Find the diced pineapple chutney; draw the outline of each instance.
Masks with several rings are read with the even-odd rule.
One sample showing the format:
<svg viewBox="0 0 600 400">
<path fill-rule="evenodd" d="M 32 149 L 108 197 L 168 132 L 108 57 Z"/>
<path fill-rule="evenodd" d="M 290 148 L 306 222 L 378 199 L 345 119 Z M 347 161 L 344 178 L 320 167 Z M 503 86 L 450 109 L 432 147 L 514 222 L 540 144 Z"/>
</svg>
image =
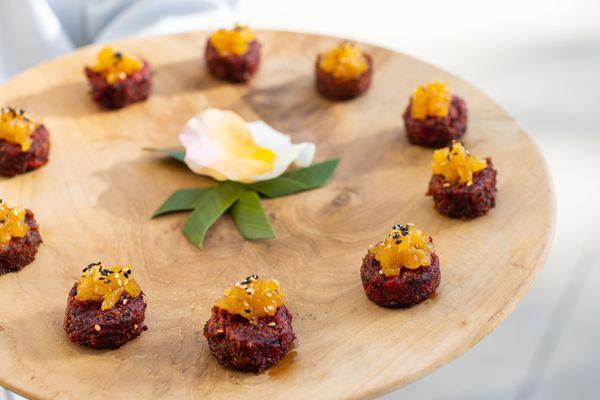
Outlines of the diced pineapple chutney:
<svg viewBox="0 0 600 400">
<path fill-rule="evenodd" d="M 24 237 L 29 230 L 29 226 L 25 223 L 26 210 L 22 208 L 12 208 L 0 199 L 0 247 L 9 244 L 13 237 Z"/>
<path fill-rule="evenodd" d="M 469 187 L 473 182 L 473 174 L 487 168 L 487 162 L 484 160 L 471 155 L 463 146 L 460 142 L 453 141 L 451 146 L 437 150 L 433 153 L 433 160 L 432 167 L 434 175 L 442 175 L 447 182 L 452 183 L 466 183 Z"/>
<path fill-rule="evenodd" d="M 413 119 L 423 120 L 429 117 L 437 117 L 442 118 L 447 116 L 450 108 L 451 96 L 448 87 L 443 82 L 435 81 L 416 88 L 413 93 L 411 101 L 411 115 Z"/>
<path fill-rule="evenodd" d="M 93 71 L 102 75 L 110 85 L 126 78 L 135 72 L 140 71 L 143 66 L 143 62 L 139 59 L 130 55 L 126 55 L 118 51 L 114 51 L 112 47 L 107 47 L 99 52 L 96 64 L 90 69 Z"/>
<path fill-rule="evenodd" d="M 89 265 L 83 269 L 83 273 L 77 285 L 77 293 L 76 300 L 81 301 L 102 301 L 101 310 L 106 310 L 112 308 L 119 300 L 124 292 L 128 293 L 132 297 L 137 297 L 141 292 L 141 288 L 131 276 L 133 269 L 129 266 L 114 266 L 106 267 L 100 262 Z"/>
<path fill-rule="evenodd" d="M 284 304 L 284 290 L 280 287 L 279 282 L 275 279 L 264 280 L 255 275 L 250 275 L 244 280 L 236 283 L 235 286 L 229 288 L 224 291 L 224 297 L 216 301 L 215 306 L 225 310 L 232 314 L 238 314 L 249 320 L 250 324 L 254 324 L 259 317 L 272 316 L 276 313 L 277 309 Z"/>
<path fill-rule="evenodd" d="M 222 29 L 218 30 L 213 33 L 210 38 L 210 42 L 220 56 L 228 56 L 232 55 L 239 56 L 244 55 L 248 50 L 250 43 L 256 39 L 252 31 L 246 26 L 241 26 L 237 25 L 232 30 Z"/>
<path fill-rule="evenodd" d="M 321 56 L 319 66 L 322 70 L 330 74 L 336 78 L 343 79 L 353 79 L 357 78 L 365 72 L 369 66 L 367 59 L 359 47 L 349 42 L 344 42 Z"/>
<path fill-rule="evenodd" d="M 398 276 L 403 268 L 414 269 L 429 266 L 431 262 L 431 255 L 434 249 L 429 237 L 412 224 L 405 225 L 395 225 L 386 239 L 368 250 L 374 254 L 381 266 L 381 273 L 387 277 Z"/>
<path fill-rule="evenodd" d="M 31 134 L 36 130 L 39 125 L 39 121 L 34 117 L 17 108 L 8 107 L 0 108 L 0 138 L 12 143 L 18 144 L 23 152 L 27 152 L 30 148 L 32 144 Z"/>
</svg>

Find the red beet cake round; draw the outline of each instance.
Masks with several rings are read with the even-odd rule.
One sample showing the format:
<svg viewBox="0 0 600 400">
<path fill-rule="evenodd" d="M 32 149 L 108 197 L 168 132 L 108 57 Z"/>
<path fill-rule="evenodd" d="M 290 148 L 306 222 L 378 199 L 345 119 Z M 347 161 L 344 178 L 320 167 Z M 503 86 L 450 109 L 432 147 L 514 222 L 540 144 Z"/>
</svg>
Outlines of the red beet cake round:
<svg viewBox="0 0 600 400">
<path fill-rule="evenodd" d="M 48 162 L 50 147 L 49 133 L 45 126 L 41 124 L 31 133 L 32 144 L 27 151 L 23 151 L 19 144 L 0 139 L 0 175 L 10 177 L 30 171 L 39 168 Z"/>
<path fill-rule="evenodd" d="M 144 324 L 146 304 L 141 293 L 135 297 L 131 297 L 127 292 L 123 293 L 119 301 L 112 308 L 105 310 L 101 310 L 102 301 L 80 301 L 75 298 L 77 294 L 77 282 L 69 293 L 63 327 L 69 339 L 74 342 L 88 347 L 100 349 L 115 349 L 138 337 L 147 328 Z"/>
<path fill-rule="evenodd" d="M 323 96 L 329 99 L 338 101 L 349 100 L 358 97 L 367 91 L 371 85 L 372 75 L 372 57 L 364 52 L 363 54 L 367 61 L 368 67 L 362 74 L 355 78 L 349 79 L 339 78 L 323 70 L 320 66 L 322 56 L 318 55 L 315 67 L 315 83 L 317 91 Z"/>
<path fill-rule="evenodd" d="M 494 168 L 491 158 L 486 158 L 487 167 L 474 173 L 472 184 L 462 183 L 450 184 L 445 180 L 443 175 L 433 175 L 429 183 L 429 188 L 427 194 L 433 197 L 435 208 L 442 214 L 454 218 L 461 218 L 470 219 L 483 215 L 495 206 L 495 200 L 497 191 L 496 184 L 496 178 L 497 172 Z"/>
<path fill-rule="evenodd" d="M 456 95 L 452 95 L 448 115 L 444 117 L 434 117 L 428 116 L 424 119 L 414 119 L 411 115 L 411 111 L 412 99 L 403 114 L 406 132 L 410 142 L 417 145 L 432 148 L 439 148 L 447 146 L 451 144 L 453 140 L 458 140 L 465 134 L 467 127 L 467 119 L 468 115 L 466 103 L 463 99 Z"/>
<path fill-rule="evenodd" d="M 102 108 L 109 109 L 119 109 L 136 102 L 145 100 L 151 95 L 152 89 L 152 70 L 150 64 L 144 60 L 141 69 L 128 75 L 123 79 L 118 80 L 111 85 L 100 72 L 96 72 L 86 66 L 85 73 L 91 86 L 91 95 L 94 101 L 99 104 Z"/>
<path fill-rule="evenodd" d="M 439 263 L 439 259 L 435 253 L 431 253 L 431 262 L 429 266 L 415 269 L 402 268 L 398 276 L 388 277 L 380 273 L 381 269 L 381 265 L 373 253 L 369 252 L 364 258 L 361 268 L 361 277 L 364 289 L 367 296 L 371 301 L 383 307 L 398 308 L 409 307 L 413 305 L 424 301 L 434 294 L 440 283 L 441 274 Z"/>
<path fill-rule="evenodd" d="M 37 252 L 39 245 L 42 241 L 38 225 L 35 219 L 33 212 L 27 209 L 25 216 L 25 222 L 29 228 L 28 232 L 22 237 L 12 237 L 10 242 L 7 245 L 0 247 L 0 275 L 12 272 L 16 272 L 22 269 L 33 261 Z"/>
<path fill-rule="evenodd" d="M 232 54 L 223 56 L 219 54 L 209 38 L 206 45 L 205 52 L 205 57 L 207 68 L 212 75 L 220 79 L 235 83 L 244 83 L 248 81 L 254 76 L 258 69 L 260 64 L 260 53 L 261 45 L 256 39 L 248 43 L 248 49 L 245 54 L 239 55 Z"/>
<path fill-rule="evenodd" d="M 273 316 L 259 317 L 255 324 L 251 324 L 247 319 L 240 315 L 231 313 L 216 306 L 212 310 L 212 315 L 205 325 L 204 334 L 208 342 L 211 351 L 220 364 L 241 371 L 258 373 L 274 365 L 286 354 L 291 350 L 295 337 L 292 326 L 292 315 L 283 304 L 278 308 Z"/>
</svg>

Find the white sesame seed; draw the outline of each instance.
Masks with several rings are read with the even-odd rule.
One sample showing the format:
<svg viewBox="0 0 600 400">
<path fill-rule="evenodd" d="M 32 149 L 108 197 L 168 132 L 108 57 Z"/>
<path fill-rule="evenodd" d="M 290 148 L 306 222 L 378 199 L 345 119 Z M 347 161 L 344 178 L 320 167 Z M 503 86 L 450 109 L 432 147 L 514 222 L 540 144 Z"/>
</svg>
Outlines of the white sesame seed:
<svg viewBox="0 0 600 400">
<path fill-rule="evenodd" d="M 126 297 L 124 300 L 123 298 L 123 303 L 124 305 L 127 304 L 128 300 Z"/>
<path fill-rule="evenodd" d="M 121 279 L 117 279 L 117 282 L 119 286 L 123 286 Z"/>
<path fill-rule="evenodd" d="M 138 326 L 136 323 L 134 326 L 134 329 L 137 329 L 138 327 Z"/>
<path fill-rule="evenodd" d="M 274 322 L 269 322 L 267 325 L 271 327 L 277 326 L 276 325 L 276 323 Z"/>
<path fill-rule="evenodd" d="M 94 327 L 95 330 L 99 332 L 100 330 L 101 332 L 101 327 L 97 324 L 95 324 Z"/>
</svg>

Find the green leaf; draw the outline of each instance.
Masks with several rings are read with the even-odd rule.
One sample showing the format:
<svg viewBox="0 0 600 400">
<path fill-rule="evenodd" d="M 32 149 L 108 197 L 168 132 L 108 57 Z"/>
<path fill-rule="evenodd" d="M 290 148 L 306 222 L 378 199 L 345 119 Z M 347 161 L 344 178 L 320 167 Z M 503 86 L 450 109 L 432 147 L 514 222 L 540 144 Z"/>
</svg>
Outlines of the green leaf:
<svg viewBox="0 0 600 400">
<path fill-rule="evenodd" d="M 153 215 L 153 218 L 169 213 L 183 211 L 189 211 L 194 209 L 197 205 L 201 205 L 202 198 L 213 188 L 194 188 L 190 189 L 182 189 L 175 192 L 167 199 Z"/>
<path fill-rule="evenodd" d="M 265 213 L 260 201 L 260 198 L 256 192 L 247 190 L 241 194 L 241 195 L 231 209 L 231 214 L 235 222 L 243 237 L 248 240 L 266 239 L 275 237 L 272 227 L 266 214 Z"/>
<path fill-rule="evenodd" d="M 299 192 L 309 189 L 306 185 L 301 182 L 294 180 L 282 175 L 283 176 L 270 180 L 259 182 L 249 185 L 250 188 L 268 197 L 273 198 L 280 197 Z"/>
<path fill-rule="evenodd" d="M 183 162 L 184 162 L 185 154 L 185 150 L 178 149 L 174 149 L 164 148 L 166 149 L 153 148 L 145 147 L 147 148 L 143 148 L 143 150 L 147 151 L 163 153 L 178 161 Z"/>
<path fill-rule="evenodd" d="M 286 173 L 277 178 L 252 184 L 249 187 L 267 197 L 273 198 L 287 195 L 324 186 L 330 179 L 339 163 L 339 159 L 332 159 L 298 170 Z"/>
<path fill-rule="evenodd" d="M 225 211 L 231 207 L 244 191 L 244 186 L 234 182 L 223 182 L 218 185 L 212 190 L 208 191 L 202 198 L 202 202 L 195 209 L 190 216 L 183 230 L 187 238 L 198 247 L 202 248 L 206 233 L 210 227 Z"/>
<path fill-rule="evenodd" d="M 303 183 L 311 188 L 321 187 L 328 183 L 339 163 L 340 159 L 333 159 L 324 161 L 305 168 L 289 172 L 283 175 L 295 180 Z"/>
</svg>

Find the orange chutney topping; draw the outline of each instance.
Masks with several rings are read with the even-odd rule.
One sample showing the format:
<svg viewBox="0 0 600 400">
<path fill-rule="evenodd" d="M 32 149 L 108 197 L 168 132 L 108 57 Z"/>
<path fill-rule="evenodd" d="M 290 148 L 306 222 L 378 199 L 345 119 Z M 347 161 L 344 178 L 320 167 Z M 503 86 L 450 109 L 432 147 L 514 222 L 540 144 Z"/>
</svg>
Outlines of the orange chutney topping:
<svg viewBox="0 0 600 400">
<path fill-rule="evenodd" d="M 100 261 L 89 265 L 83 269 L 83 273 L 77 285 L 77 291 L 76 300 L 81 301 L 102 301 L 101 310 L 106 310 L 112 308 L 119 300 L 124 292 L 128 293 L 132 297 L 137 297 L 141 292 L 141 288 L 131 276 L 133 269 L 129 266 L 122 267 L 118 266 L 105 267 Z"/>
<path fill-rule="evenodd" d="M 125 55 L 119 51 L 115 52 L 111 47 L 107 47 L 99 52 L 96 65 L 91 68 L 94 72 L 100 73 L 106 80 L 111 85 L 142 69 L 144 63 L 139 59 L 133 56 Z"/>
<path fill-rule="evenodd" d="M 434 250 L 430 238 L 412 224 L 405 225 L 394 225 L 391 232 L 387 238 L 383 241 L 371 248 L 369 250 L 381 264 L 381 273 L 387 277 L 399 275 L 402 268 L 414 269 L 429 266 L 431 262 L 431 254 Z"/>
<path fill-rule="evenodd" d="M 4 107 L 0 109 L 0 138 L 12 143 L 20 145 L 22 151 L 24 152 L 28 151 L 32 143 L 31 135 L 39 125 L 38 119 L 17 108 Z"/>
<path fill-rule="evenodd" d="M 473 182 L 473 177 L 474 173 L 482 170 L 487 167 L 487 162 L 472 155 L 466 150 L 460 142 L 453 141 L 451 146 L 434 151 L 432 164 L 433 174 L 438 175 L 443 175 L 446 181 L 452 183 L 465 183 L 470 187 Z"/>
<path fill-rule="evenodd" d="M 413 119 L 423 120 L 429 117 L 446 117 L 448 114 L 450 105 L 451 97 L 448 87 L 443 82 L 435 81 L 423 86 L 419 86 L 414 90 L 411 101 L 411 115 Z"/>
<path fill-rule="evenodd" d="M 280 288 L 279 282 L 275 279 L 262 280 L 256 275 L 251 275 L 244 280 L 236 283 L 235 286 L 229 288 L 224 291 L 224 297 L 216 301 L 215 306 L 225 310 L 232 314 L 237 314 L 249 320 L 250 324 L 255 324 L 257 318 L 275 314 L 278 308 L 284 304 L 284 290 Z"/>
<path fill-rule="evenodd" d="M 358 77 L 368 69 L 368 63 L 366 58 L 359 47 L 349 42 L 344 42 L 321 56 L 319 66 L 322 70 L 332 75 L 337 78 L 344 79 L 353 79 Z"/>
<path fill-rule="evenodd" d="M 248 50 L 248 46 L 255 38 L 253 32 L 246 26 L 242 26 L 236 25 L 233 29 L 229 30 L 225 29 L 221 29 L 216 31 L 211 35 L 210 40 L 211 44 L 216 50 L 219 55 L 224 56 L 234 55 L 239 56 L 245 54 Z"/>
<path fill-rule="evenodd" d="M 13 237 L 24 237 L 29 230 L 29 226 L 25 222 L 26 210 L 22 208 L 11 208 L 0 199 L 0 246 L 8 245 Z"/>
</svg>

